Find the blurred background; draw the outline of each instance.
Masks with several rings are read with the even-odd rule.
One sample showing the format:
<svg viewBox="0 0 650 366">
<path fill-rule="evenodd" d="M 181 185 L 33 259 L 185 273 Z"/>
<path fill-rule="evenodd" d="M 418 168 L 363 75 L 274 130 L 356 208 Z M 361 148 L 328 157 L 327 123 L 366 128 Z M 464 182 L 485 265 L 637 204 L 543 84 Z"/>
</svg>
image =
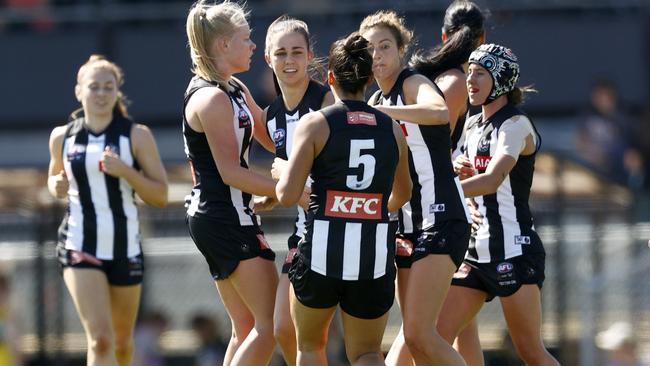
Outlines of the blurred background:
<svg viewBox="0 0 650 366">
<path fill-rule="evenodd" d="M 81 0 L 1 0 L 0 11 L 0 272 L 0 349 L 12 344 L 22 355 L 24 365 L 82 365 L 86 345 L 81 325 L 62 281 L 53 251 L 64 202 L 55 202 L 46 191 L 49 133 L 54 127 L 65 123 L 70 112 L 78 107 L 73 92 L 78 68 L 94 53 L 102 53 L 122 67 L 127 77 L 123 90 L 133 102 L 129 109 L 135 120 L 152 128 L 170 178 L 171 205 L 163 210 L 140 207 L 147 270 L 135 346 L 142 352 L 136 362 L 143 365 L 191 365 L 208 347 L 221 348 L 228 338 L 229 324 L 203 258 L 188 237 L 184 221 L 183 196 L 191 190 L 190 176 L 183 151 L 181 128 L 182 97 L 191 74 L 184 24 L 191 1 Z M 542 152 L 537 162 L 532 201 L 536 225 L 547 250 L 546 279 L 543 290 L 544 340 L 563 365 L 607 365 L 612 353 L 636 351 L 639 362 L 650 363 L 650 251 L 646 244 L 650 236 L 650 71 L 650 0 L 479 0 L 475 2 L 488 11 L 487 40 L 511 47 L 519 58 L 522 72 L 521 85 L 533 84 L 540 91 L 524 105 L 543 137 Z M 266 27 L 284 12 L 308 22 L 318 56 L 326 56 L 330 43 L 356 29 L 364 16 L 378 9 L 391 8 L 403 13 L 417 36 L 417 47 L 430 48 L 439 42 L 443 15 L 449 0 L 248 0 L 256 51 L 250 71 L 240 75 L 263 107 L 274 97 L 269 68 L 262 61 Z M 498 300 L 487 304 L 480 314 L 480 334 L 488 365 L 516 365 Z M 294 210 L 277 210 L 263 216 L 262 226 L 280 261 L 286 252 L 286 239 L 292 228 Z M 269 157 L 256 146 L 251 157 L 260 171 L 268 170 Z M 387 347 L 399 328 L 398 308 L 394 308 L 385 341 Z M 331 364 L 340 364 L 340 335 L 332 331 Z"/>
</svg>

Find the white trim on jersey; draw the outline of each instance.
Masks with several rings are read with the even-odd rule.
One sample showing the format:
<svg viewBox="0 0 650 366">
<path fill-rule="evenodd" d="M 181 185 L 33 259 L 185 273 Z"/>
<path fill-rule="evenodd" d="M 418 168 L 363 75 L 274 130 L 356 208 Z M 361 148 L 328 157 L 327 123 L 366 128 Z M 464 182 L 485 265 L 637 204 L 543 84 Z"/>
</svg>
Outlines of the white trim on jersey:
<svg viewBox="0 0 650 366">
<path fill-rule="evenodd" d="M 120 178 L 120 188 L 123 208 L 127 221 L 127 256 L 130 258 L 140 254 L 141 250 L 137 207 L 135 203 L 133 188 L 128 183 L 126 179 Z M 120 158 L 129 166 L 133 166 L 134 162 L 134 158 L 132 154 L 132 147 L 129 138 L 120 135 L 119 140 Z"/>
<path fill-rule="evenodd" d="M 313 228 L 311 258 L 311 269 L 316 272 L 325 276 L 327 275 L 327 254 L 329 234 L 329 221 L 323 220 L 313 220 Z"/>
<path fill-rule="evenodd" d="M 196 188 L 193 188 L 190 194 L 189 206 L 188 204 L 187 213 L 188 215 L 194 217 L 196 213 L 198 210 L 200 202 L 201 190 Z"/>
<path fill-rule="evenodd" d="M 361 245 L 362 223 L 353 223 L 349 222 L 345 224 L 345 225 L 343 256 L 343 263 L 342 280 L 359 280 L 359 273 L 360 269 L 359 262 L 361 254 Z"/>
<path fill-rule="evenodd" d="M 378 278 L 386 274 L 386 269 L 388 257 L 388 249 L 386 245 L 388 241 L 388 224 L 384 223 L 377 224 L 375 240 L 375 259 L 374 274 L 374 278 Z"/>
<path fill-rule="evenodd" d="M 234 208 L 237 213 L 239 220 L 239 224 L 243 226 L 249 226 L 254 224 L 251 215 L 246 212 L 247 207 L 251 213 L 253 208 L 252 206 L 253 200 L 250 200 L 248 206 L 245 206 L 243 197 L 244 193 L 239 189 L 229 186 L 229 189 L 232 203 Z M 254 123 L 253 116 L 244 98 L 239 98 L 235 96 L 230 99 L 233 110 L 233 122 L 238 146 L 239 156 L 242 156 L 242 151 L 245 134 L 241 128 L 239 128 L 239 108 L 243 108 L 250 118 L 250 124 Z M 248 154 L 243 154 L 244 161 L 248 164 Z M 235 98 L 239 99 L 241 105 L 238 105 L 234 99 Z"/>
<path fill-rule="evenodd" d="M 497 191 L 497 199 L 499 210 L 499 214 L 501 218 L 503 230 L 504 253 L 506 259 L 524 254 L 521 247 L 521 245 L 515 245 L 515 237 L 521 235 L 521 230 L 518 223 L 510 218 L 515 218 L 516 220 L 517 215 L 514 198 L 511 187 L 510 181 L 510 177 L 507 175 L 503 182 L 499 187 Z"/>
<path fill-rule="evenodd" d="M 69 213 L 66 224 L 67 230 L 66 234 L 65 249 L 80 250 L 81 248 L 81 242 L 83 235 L 84 215 L 83 217 L 79 193 L 79 188 L 66 155 L 74 144 L 77 136 L 76 135 L 71 138 L 65 138 L 63 145 L 63 157 L 64 167 L 69 184 L 68 192 L 69 208 Z"/>
</svg>

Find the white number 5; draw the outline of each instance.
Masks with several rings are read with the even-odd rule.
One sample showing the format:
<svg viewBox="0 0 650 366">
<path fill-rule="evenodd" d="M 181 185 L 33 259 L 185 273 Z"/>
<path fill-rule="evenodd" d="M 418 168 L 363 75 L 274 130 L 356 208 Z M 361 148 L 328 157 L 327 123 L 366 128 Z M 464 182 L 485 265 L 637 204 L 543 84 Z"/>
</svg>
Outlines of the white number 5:
<svg viewBox="0 0 650 366">
<path fill-rule="evenodd" d="M 347 187 L 354 190 L 362 190 L 367 188 L 371 185 L 375 170 L 376 161 L 373 155 L 367 154 L 361 154 L 361 150 L 370 150 L 375 148 L 374 139 L 366 139 L 362 140 L 352 139 L 350 143 L 349 168 L 357 168 L 363 166 L 363 173 L 361 181 L 358 179 L 358 175 L 348 175 L 346 183 Z"/>
</svg>

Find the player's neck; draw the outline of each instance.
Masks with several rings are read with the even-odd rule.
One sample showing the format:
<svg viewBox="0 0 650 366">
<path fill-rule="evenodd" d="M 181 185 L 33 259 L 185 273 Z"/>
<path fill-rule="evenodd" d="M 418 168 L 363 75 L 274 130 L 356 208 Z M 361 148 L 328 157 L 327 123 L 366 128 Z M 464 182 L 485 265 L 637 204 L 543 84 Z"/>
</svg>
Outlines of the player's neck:
<svg viewBox="0 0 650 366">
<path fill-rule="evenodd" d="M 293 86 L 287 86 L 281 87 L 283 101 L 287 110 L 294 110 L 299 104 L 303 98 L 309 85 L 310 79 L 306 78 L 297 85 Z"/>
<path fill-rule="evenodd" d="M 109 125 L 112 120 L 112 113 L 107 115 L 86 115 L 84 118 L 84 123 L 87 128 L 93 132 L 97 133 L 102 131 Z"/>
</svg>

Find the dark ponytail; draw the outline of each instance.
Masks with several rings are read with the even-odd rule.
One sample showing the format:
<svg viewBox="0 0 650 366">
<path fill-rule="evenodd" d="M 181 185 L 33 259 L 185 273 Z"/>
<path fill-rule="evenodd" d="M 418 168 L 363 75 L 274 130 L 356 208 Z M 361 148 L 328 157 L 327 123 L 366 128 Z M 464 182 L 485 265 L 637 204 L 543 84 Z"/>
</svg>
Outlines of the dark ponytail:
<svg viewBox="0 0 650 366">
<path fill-rule="evenodd" d="M 509 103 L 515 106 L 522 104 L 527 100 L 527 94 L 539 92 L 531 86 L 533 85 L 521 87 L 516 87 L 508 93 L 506 94 L 508 102 Z"/>
<path fill-rule="evenodd" d="M 329 70 L 333 72 L 337 84 L 340 89 L 348 93 L 354 94 L 364 90 L 369 80 L 373 79 L 372 66 L 372 57 L 368 50 L 369 42 L 357 32 L 354 32 L 345 39 L 341 39 L 335 42 L 330 49 L 328 65 Z"/>
<path fill-rule="evenodd" d="M 411 59 L 409 65 L 412 68 L 430 78 L 432 78 L 445 71 L 459 66 L 465 63 L 468 59 L 471 52 L 479 46 L 481 37 L 484 35 L 484 22 L 485 18 L 480 8 L 472 2 L 463 0 L 459 0 L 454 2 L 447 8 L 442 29 L 448 37 L 446 42 L 427 52 L 418 52 Z"/>
</svg>

